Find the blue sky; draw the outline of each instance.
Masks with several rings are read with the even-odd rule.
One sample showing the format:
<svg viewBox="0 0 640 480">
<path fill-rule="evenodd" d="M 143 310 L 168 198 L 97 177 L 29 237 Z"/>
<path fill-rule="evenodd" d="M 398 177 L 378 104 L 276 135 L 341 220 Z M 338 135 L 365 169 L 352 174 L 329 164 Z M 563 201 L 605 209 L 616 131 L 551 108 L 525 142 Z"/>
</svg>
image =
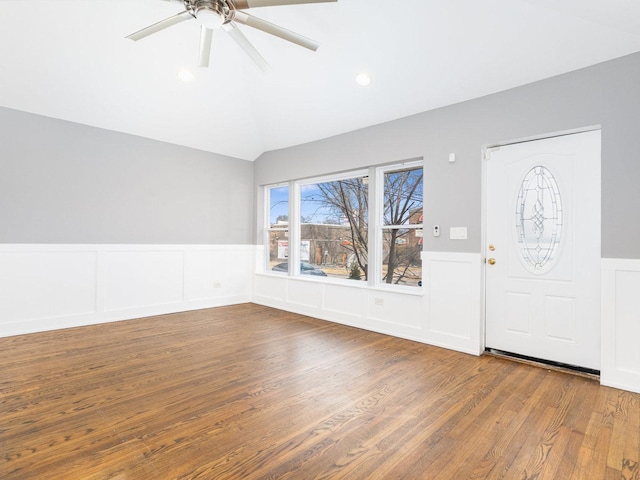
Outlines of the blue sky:
<svg viewBox="0 0 640 480">
<path fill-rule="evenodd" d="M 301 216 L 307 218 L 312 223 L 320 223 L 329 216 L 339 220 L 331 209 L 323 205 L 324 201 L 320 199 L 322 194 L 315 184 L 302 186 L 301 191 Z M 277 218 L 282 215 L 288 215 L 288 186 L 272 188 L 270 192 L 270 211 L 269 215 L 271 224 L 275 223 Z"/>
<path fill-rule="evenodd" d="M 288 210 L 289 206 L 288 201 L 288 186 L 281 187 L 273 188 L 270 191 L 270 223 L 273 224 L 276 222 L 276 218 L 281 215 L 285 215 L 288 216 Z"/>
<path fill-rule="evenodd" d="M 343 223 L 343 214 L 327 205 L 325 198 L 317 184 L 306 184 L 301 186 L 301 215 L 305 222 L 316 223 L 323 223 L 328 220 L 332 223 Z M 409 195 L 409 190 L 422 173 L 422 169 L 409 169 L 409 183 L 400 182 L 407 173 L 407 170 L 392 171 L 385 174 L 385 190 L 389 181 L 391 195 Z M 289 186 L 271 188 L 270 209 L 269 216 L 271 224 L 274 224 L 279 216 L 288 216 L 289 199 L 288 201 Z M 411 195 L 411 199 L 415 206 L 422 206 L 423 186 L 421 182 Z"/>
</svg>

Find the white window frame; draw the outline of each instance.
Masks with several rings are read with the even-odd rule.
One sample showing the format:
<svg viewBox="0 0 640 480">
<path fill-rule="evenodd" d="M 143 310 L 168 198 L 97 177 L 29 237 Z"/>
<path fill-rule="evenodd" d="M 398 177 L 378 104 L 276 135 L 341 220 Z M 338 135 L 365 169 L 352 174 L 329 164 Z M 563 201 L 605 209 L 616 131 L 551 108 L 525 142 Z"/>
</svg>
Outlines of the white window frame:
<svg viewBox="0 0 640 480">
<path fill-rule="evenodd" d="M 264 199 L 265 203 L 264 242 L 266 252 L 265 265 L 266 272 L 282 275 L 283 273 L 271 272 L 269 267 L 270 257 L 270 232 L 275 231 L 288 231 L 288 276 L 303 280 L 366 287 L 419 294 L 421 288 L 411 285 L 388 284 L 382 281 L 382 273 L 383 231 L 395 228 L 424 230 L 424 224 L 384 225 L 384 175 L 388 172 L 422 167 L 424 183 L 424 159 L 417 159 L 361 169 L 268 185 L 264 186 L 265 192 Z M 368 177 L 368 242 L 367 251 L 368 261 L 367 282 L 356 281 L 333 277 L 309 277 L 300 274 L 301 206 L 301 191 L 304 186 L 352 178 Z M 286 186 L 289 190 L 289 199 L 288 228 L 270 228 L 270 193 L 272 189 Z"/>
<path fill-rule="evenodd" d="M 370 177 L 370 169 L 360 169 L 351 171 L 310 178 L 293 182 L 294 184 L 294 192 L 292 205 L 296 206 L 292 209 L 295 213 L 295 236 L 296 241 L 295 246 L 295 256 L 298 260 L 295 265 L 296 269 L 291 274 L 295 276 L 300 275 L 300 259 L 301 223 L 301 191 L 304 186 L 359 177 Z M 357 284 L 365 284 L 365 282 L 357 282 L 353 280 L 330 277 L 319 277 L 318 280 L 332 282 L 345 283 L 350 285 Z M 370 207 L 370 193 L 368 190 L 368 204 Z M 290 246 L 289 255 L 292 256 L 291 241 Z M 368 271 L 367 273 L 367 279 L 369 279 Z M 367 228 L 371 229 L 368 223 Z M 369 211 L 369 220 L 371 215 Z"/>
<path fill-rule="evenodd" d="M 418 286 L 389 284 L 383 281 L 382 277 L 383 265 L 383 260 L 382 256 L 384 245 L 383 235 L 385 230 L 402 229 L 413 229 L 415 230 L 422 229 L 424 233 L 423 223 L 418 224 L 388 225 L 384 225 L 384 203 L 385 199 L 384 190 L 384 175 L 389 172 L 422 168 L 423 170 L 423 193 L 424 191 L 424 162 L 421 160 L 414 160 L 376 167 L 375 178 L 376 178 L 375 215 L 375 245 L 369 246 L 375 248 L 374 254 L 375 262 L 373 277 L 375 286 L 379 288 L 406 289 L 414 290 Z M 423 199 L 423 210 L 424 208 L 424 197 Z"/>
<path fill-rule="evenodd" d="M 290 260 L 291 254 L 291 198 L 291 186 L 289 182 L 269 185 L 264 186 L 264 235 L 263 242 L 265 249 L 264 268 L 266 272 L 273 273 L 277 275 L 285 275 L 285 272 L 272 272 L 270 264 L 270 244 L 272 232 L 287 232 L 286 237 L 289 243 L 288 248 L 288 252 L 289 272 L 291 272 L 291 264 Z M 271 190 L 288 187 L 288 210 L 287 208 L 288 222 L 287 227 L 277 228 L 272 227 L 270 219 L 271 197 Z"/>
</svg>

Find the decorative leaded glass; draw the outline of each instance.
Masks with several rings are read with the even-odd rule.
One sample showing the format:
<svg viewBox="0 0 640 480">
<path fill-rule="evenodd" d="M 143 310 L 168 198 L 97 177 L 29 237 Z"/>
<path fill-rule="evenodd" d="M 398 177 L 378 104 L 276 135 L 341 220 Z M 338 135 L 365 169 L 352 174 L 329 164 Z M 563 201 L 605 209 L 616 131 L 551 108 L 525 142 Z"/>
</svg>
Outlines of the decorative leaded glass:
<svg viewBox="0 0 640 480">
<path fill-rule="evenodd" d="M 557 253 L 561 238 L 563 219 L 562 201 L 557 182 L 553 175 L 546 167 L 538 165 L 528 171 L 523 180 L 517 196 L 515 218 L 516 236 L 521 256 L 526 267 L 534 273 L 542 273 L 551 267 Z"/>
</svg>

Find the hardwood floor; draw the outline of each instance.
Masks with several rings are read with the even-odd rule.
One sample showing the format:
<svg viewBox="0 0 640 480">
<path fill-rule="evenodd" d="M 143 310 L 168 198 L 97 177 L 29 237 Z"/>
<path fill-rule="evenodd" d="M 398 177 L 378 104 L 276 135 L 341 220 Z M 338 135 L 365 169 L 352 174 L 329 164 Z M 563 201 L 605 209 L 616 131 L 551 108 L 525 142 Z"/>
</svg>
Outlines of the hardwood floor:
<svg viewBox="0 0 640 480">
<path fill-rule="evenodd" d="M 7 479 L 314 479 L 640 479 L 640 395 L 600 386 L 591 379 L 538 368 L 490 356 L 476 357 L 249 304 L 0 339 L 0 478 Z"/>
</svg>

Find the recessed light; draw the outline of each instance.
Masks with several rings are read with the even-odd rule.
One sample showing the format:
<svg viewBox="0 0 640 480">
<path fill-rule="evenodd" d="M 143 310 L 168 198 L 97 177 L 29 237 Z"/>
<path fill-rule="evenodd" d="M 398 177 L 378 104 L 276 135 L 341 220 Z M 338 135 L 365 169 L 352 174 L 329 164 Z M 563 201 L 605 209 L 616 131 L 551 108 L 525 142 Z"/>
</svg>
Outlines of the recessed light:
<svg viewBox="0 0 640 480">
<path fill-rule="evenodd" d="M 368 86 L 370 85 L 372 81 L 371 77 L 367 74 L 365 73 L 361 73 L 356 76 L 356 82 L 361 86 Z"/>
<path fill-rule="evenodd" d="M 190 71 L 186 69 L 182 69 L 178 71 L 177 75 L 180 80 L 184 82 L 190 82 L 194 77 L 193 73 Z"/>
</svg>

